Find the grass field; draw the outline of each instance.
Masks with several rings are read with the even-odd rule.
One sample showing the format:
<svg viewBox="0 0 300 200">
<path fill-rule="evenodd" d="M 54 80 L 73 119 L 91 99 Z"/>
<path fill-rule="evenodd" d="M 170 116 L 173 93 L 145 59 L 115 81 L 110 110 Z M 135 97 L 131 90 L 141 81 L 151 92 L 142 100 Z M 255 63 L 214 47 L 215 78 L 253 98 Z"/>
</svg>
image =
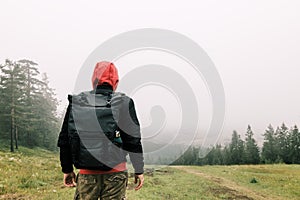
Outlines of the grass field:
<svg viewBox="0 0 300 200">
<path fill-rule="evenodd" d="M 220 199 L 243 199 L 247 200 L 252 199 L 300 199 L 300 165 L 246 165 L 242 166 L 174 166 L 155 171 L 153 175 L 146 175 L 144 187 L 139 191 L 134 191 L 133 178 L 130 178 L 127 193 L 128 200 L 143 199 L 197 199 L 201 200 Z M 62 175 L 57 154 L 40 149 L 29 149 L 21 147 L 16 153 L 12 153 L 5 151 L 0 151 L 0 199 L 47 199 L 51 200 L 60 199 L 65 200 L 72 199 L 75 188 L 65 188 L 62 183 Z"/>
</svg>

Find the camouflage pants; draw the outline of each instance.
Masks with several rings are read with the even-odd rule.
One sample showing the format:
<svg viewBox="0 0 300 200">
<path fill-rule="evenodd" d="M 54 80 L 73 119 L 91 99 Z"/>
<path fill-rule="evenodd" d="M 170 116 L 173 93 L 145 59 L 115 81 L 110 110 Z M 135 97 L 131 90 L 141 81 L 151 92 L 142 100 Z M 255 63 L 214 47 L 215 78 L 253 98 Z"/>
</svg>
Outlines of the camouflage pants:
<svg viewBox="0 0 300 200">
<path fill-rule="evenodd" d="M 104 200 L 121 200 L 125 199 L 125 195 L 128 177 L 127 172 L 116 172 L 118 173 L 106 174 L 78 174 L 76 179 L 77 185 L 74 200 L 99 200 L 97 199 Z"/>
</svg>

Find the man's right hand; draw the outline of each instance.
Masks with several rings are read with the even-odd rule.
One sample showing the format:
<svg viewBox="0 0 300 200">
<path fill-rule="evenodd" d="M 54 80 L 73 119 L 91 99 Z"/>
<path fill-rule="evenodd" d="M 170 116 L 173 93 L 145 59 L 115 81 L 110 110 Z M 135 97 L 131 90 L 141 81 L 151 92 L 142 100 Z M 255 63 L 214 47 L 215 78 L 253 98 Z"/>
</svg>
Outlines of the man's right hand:
<svg viewBox="0 0 300 200">
<path fill-rule="evenodd" d="M 64 185 L 67 187 L 75 187 L 76 185 L 75 178 L 76 176 L 74 172 L 70 172 L 72 173 L 65 173 L 63 179 Z"/>
</svg>

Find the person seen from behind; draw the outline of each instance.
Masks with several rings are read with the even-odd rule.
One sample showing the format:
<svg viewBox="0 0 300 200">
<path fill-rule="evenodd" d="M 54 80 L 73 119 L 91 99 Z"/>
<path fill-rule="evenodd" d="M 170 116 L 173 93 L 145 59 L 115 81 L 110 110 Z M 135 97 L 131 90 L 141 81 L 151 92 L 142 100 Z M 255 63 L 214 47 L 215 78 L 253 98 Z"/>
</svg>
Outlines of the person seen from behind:
<svg viewBox="0 0 300 200">
<path fill-rule="evenodd" d="M 58 142 L 58 147 L 60 147 L 60 163 L 64 174 L 63 179 L 64 185 L 68 187 L 76 187 L 76 191 L 74 197 L 75 200 L 117 199 L 125 199 L 126 188 L 128 179 L 128 175 L 126 163 L 126 156 L 128 154 L 135 172 L 135 190 L 139 190 L 143 185 L 144 179 L 143 175 L 144 171 L 144 166 L 143 151 L 141 141 L 140 127 L 133 100 L 125 94 L 115 92 L 119 81 L 117 69 L 114 64 L 110 62 L 103 61 L 96 64 L 92 77 L 93 90 L 80 93 L 79 95 L 68 95 L 69 102 L 59 137 Z M 77 177 L 74 172 L 73 165 L 79 170 Z"/>
</svg>

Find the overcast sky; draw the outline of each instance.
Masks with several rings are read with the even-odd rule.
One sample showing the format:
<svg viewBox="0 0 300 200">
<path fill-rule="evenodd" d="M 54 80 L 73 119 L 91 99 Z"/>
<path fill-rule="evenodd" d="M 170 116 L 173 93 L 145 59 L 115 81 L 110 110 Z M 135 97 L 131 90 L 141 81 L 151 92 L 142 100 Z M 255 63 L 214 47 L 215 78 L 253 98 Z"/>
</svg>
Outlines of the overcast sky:
<svg viewBox="0 0 300 200">
<path fill-rule="evenodd" d="M 226 98 L 226 119 L 224 125 L 224 135 L 230 135 L 235 128 L 239 133 L 244 134 L 248 124 L 252 125 L 257 139 L 262 139 L 261 134 L 270 123 L 277 127 L 284 121 L 289 127 L 300 122 L 300 94 L 299 90 L 300 82 L 299 74 L 300 70 L 300 1 L 296 0 L 282 1 L 274 0 L 264 1 L 260 0 L 194 1 L 155 0 L 149 1 L 63 1 L 1 0 L 0 5 L 0 25 L 1 29 L 0 46 L 0 62 L 3 63 L 6 58 L 15 60 L 25 58 L 30 59 L 38 63 L 41 72 L 46 72 L 50 78 L 51 85 L 56 91 L 58 98 L 62 100 L 62 108 L 66 103 L 66 94 L 72 93 L 78 73 L 84 61 L 93 50 L 103 42 L 114 36 L 123 32 L 141 28 L 159 28 L 172 30 L 185 35 L 199 44 L 206 52 L 213 61 L 223 82 Z M 147 124 L 147 114 L 142 107 L 137 107 L 140 116 Z M 137 106 L 142 105 L 137 95 Z"/>
</svg>

